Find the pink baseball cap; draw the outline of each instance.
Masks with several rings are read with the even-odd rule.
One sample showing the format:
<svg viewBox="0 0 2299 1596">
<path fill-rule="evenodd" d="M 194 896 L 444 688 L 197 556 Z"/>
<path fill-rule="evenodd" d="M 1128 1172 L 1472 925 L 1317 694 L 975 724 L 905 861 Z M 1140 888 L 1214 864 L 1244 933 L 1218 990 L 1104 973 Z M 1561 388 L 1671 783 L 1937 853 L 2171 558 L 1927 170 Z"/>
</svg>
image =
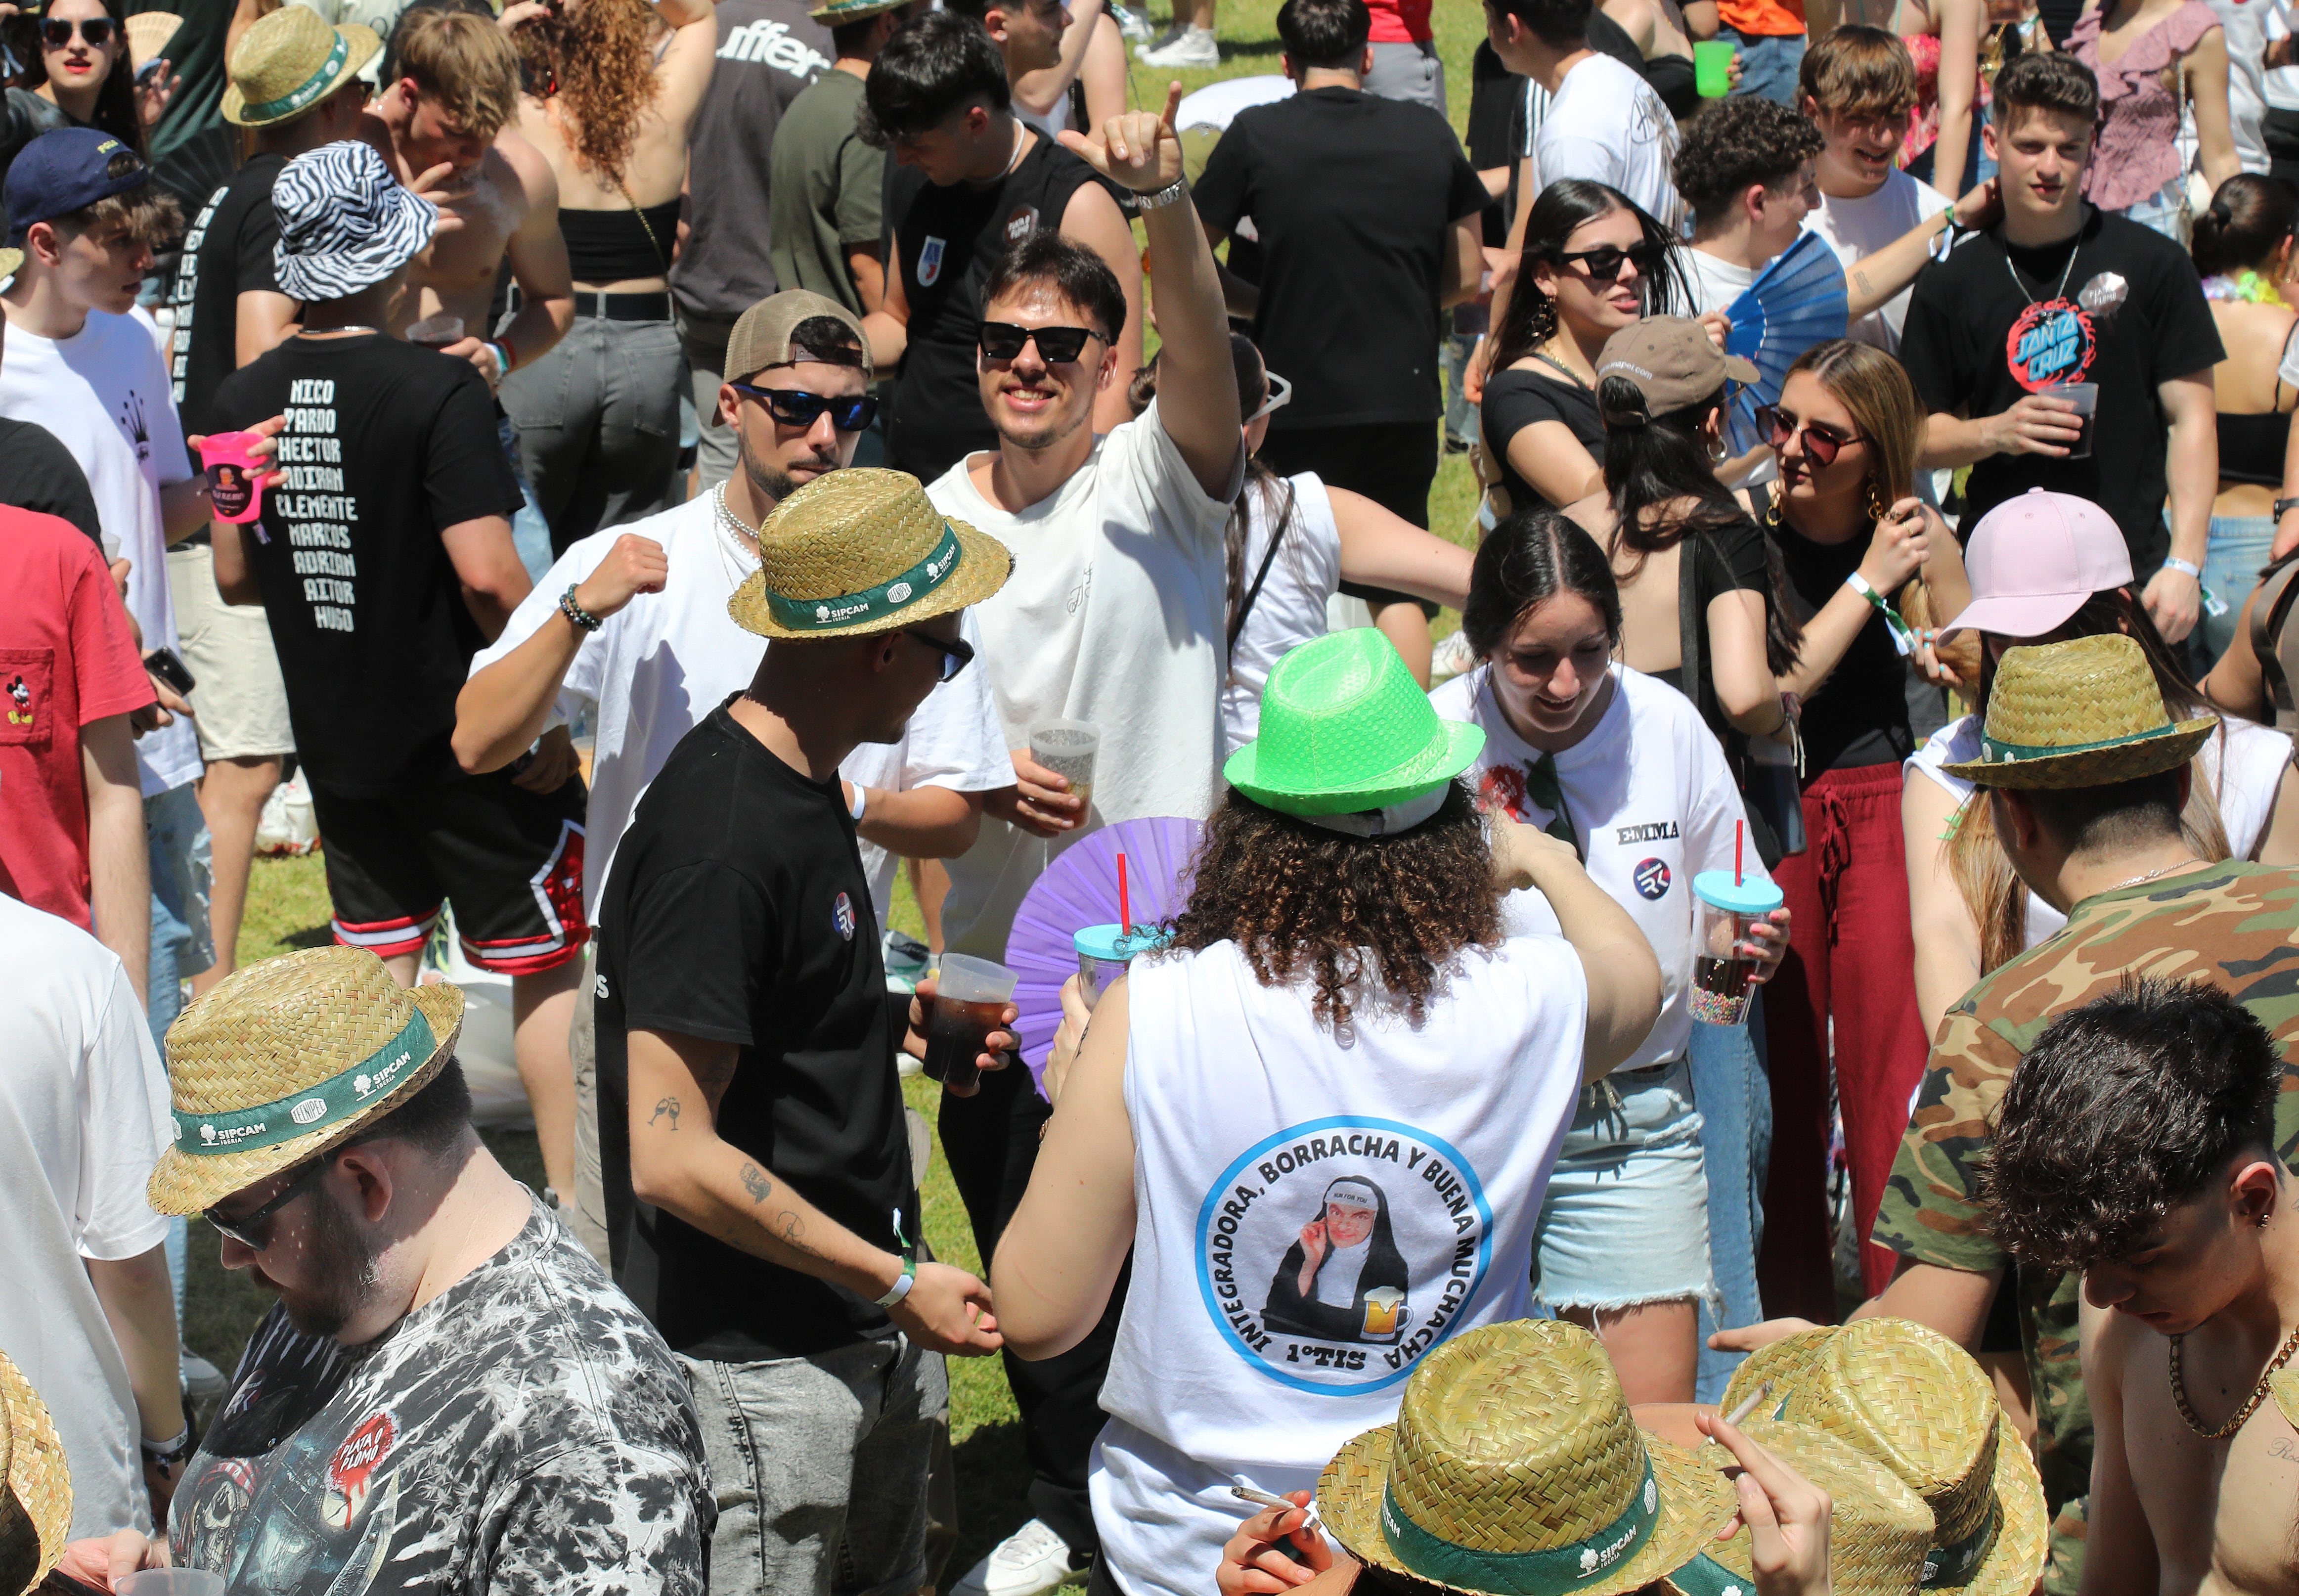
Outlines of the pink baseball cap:
<svg viewBox="0 0 2299 1596">
<path fill-rule="evenodd" d="M 2118 524 L 2100 506 L 2079 497 L 2034 488 L 1996 506 L 1977 522 L 1963 554 L 1974 599 L 1941 632 L 1943 639 L 1966 629 L 2015 638 L 2041 637 L 2060 627 L 2096 593 L 2129 586 L 2135 580 L 2129 549 Z"/>
</svg>

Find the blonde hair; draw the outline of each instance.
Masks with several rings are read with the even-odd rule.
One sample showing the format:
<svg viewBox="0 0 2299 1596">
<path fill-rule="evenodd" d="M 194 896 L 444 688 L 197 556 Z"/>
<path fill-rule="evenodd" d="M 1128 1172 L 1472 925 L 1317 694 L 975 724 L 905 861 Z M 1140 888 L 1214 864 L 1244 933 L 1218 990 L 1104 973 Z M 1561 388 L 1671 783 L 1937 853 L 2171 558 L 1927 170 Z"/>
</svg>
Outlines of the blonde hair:
<svg viewBox="0 0 2299 1596">
<path fill-rule="evenodd" d="M 1913 109 L 1919 96 L 1918 75 L 1910 51 L 1898 37 L 1880 28 L 1847 23 L 1813 43 L 1803 56 L 1799 71 L 1799 90 L 1822 111 L 1860 119 L 1897 114 Z"/>
<path fill-rule="evenodd" d="M 517 107 L 519 68 L 513 46 L 496 24 L 469 13 L 426 8 L 410 12 L 392 39 L 395 76 L 412 79 L 422 93 L 439 101 L 443 112 L 464 134 L 489 140 L 513 119 Z"/>
</svg>

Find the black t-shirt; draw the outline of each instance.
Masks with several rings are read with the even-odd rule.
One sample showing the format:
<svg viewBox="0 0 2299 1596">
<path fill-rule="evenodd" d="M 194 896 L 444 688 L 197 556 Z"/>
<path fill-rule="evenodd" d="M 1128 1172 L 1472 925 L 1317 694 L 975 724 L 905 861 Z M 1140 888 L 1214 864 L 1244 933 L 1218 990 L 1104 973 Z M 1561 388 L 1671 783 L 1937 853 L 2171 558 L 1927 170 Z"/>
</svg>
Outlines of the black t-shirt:
<svg viewBox="0 0 2299 1596">
<path fill-rule="evenodd" d="M 1507 459 L 1508 444 L 1521 429 L 1541 421 L 1563 422 L 1587 451 L 1593 464 L 1602 465 L 1606 434 L 1595 395 L 1588 387 L 1541 370 L 1506 370 L 1493 374 L 1487 381 L 1481 412 L 1483 442 L 1515 509 L 1535 508 L 1549 503 L 1517 473 Z"/>
<path fill-rule="evenodd" d="M 237 317 L 238 295 L 253 291 L 278 292 L 272 255 L 279 231 L 270 202 L 271 187 L 287 162 L 281 155 L 259 154 L 210 195 L 185 236 L 182 258 L 170 300 L 176 317 L 171 372 L 174 399 L 187 437 L 213 432 L 212 404 L 217 387 L 237 369 Z"/>
<path fill-rule="evenodd" d="M 1077 189 L 1096 180 L 1090 166 L 1052 141 L 1039 136 L 1019 164 L 1004 178 L 984 186 L 964 183 L 937 187 L 917 169 L 887 162 L 883 213 L 893 233 L 908 311 L 907 349 L 895 381 L 888 435 L 888 464 L 931 483 L 967 453 L 996 446 L 997 434 L 982 405 L 976 376 L 976 357 L 986 282 L 1008 247 L 1038 229 L 1058 229 L 1067 207 Z"/>
<path fill-rule="evenodd" d="M 36 423 L 0 418 L 0 503 L 58 517 L 79 528 L 102 548 L 100 516 L 84 471 L 64 445 L 52 434 Z"/>
<path fill-rule="evenodd" d="M 1523 141 L 1514 131 L 1520 119 L 1526 79 L 1507 71 L 1487 40 L 1479 42 L 1472 62 L 1472 95 L 1468 118 L 1466 144 L 1469 159 L 1478 170 L 1508 168 L 1512 194 Z M 1509 194 L 1488 206 L 1483 216 L 1484 245 L 1498 248 L 1506 244 Z"/>
<path fill-rule="evenodd" d="M 879 929 L 838 780 L 811 783 L 744 731 L 722 704 L 681 740 L 639 804 L 620 842 L 601 906 L 596 1019 L 602 1153 L 615 1276 L 674 1350 L 711 1361 L 743 1361 L 809 1355 L 892 1331 L 884 1311 L 847 1290 L 744 1253 L 634 1197 L 629 1173 L 628 1029 L 669 1032 L 740 1046 L 735 1071 L 718 1108 L 715 1134 L 863 1240 L 894 1251 L 897 1209 L 905 1238 L 916 1239 L 918 1212 L 884 988 Z"/>
<path fill-rule="evenodd" d="M 233 428 L 285 413 L 277 461 L 287 480 L 264 495 L 262 514 L 246 542 L 286 683 L 295 744 L 313 785 L 350 796 L 380 796 L 461 775 L 451 747 L 457 697 L 482 639 L 440 534 L 460 522 L 516 512 L 521 497 L 497 437 L 493 398 L 469 363 L 376 334 L 337 338 L 292 337 L 221 383 L 212 403 L 216 423 Z"/>
<path fill-rule="evenodd" d="M 1338 87 L 1310 90 L 1240 112 L 1213 152 L 1195 195 L 1204 222 L 1223 232 L 1251 216 L 1261 246 L 1261 293 L 1251 334 L 1269 368 L 1293 382 L 1293 399 L 1269 420 L 1274 433 L 1348 425 L 1434 421 L 1441 408 L 1435 332 L 1440 292 L 1452 267 L 1452 224 L 1484 210 L 1489 197 L 1448 122 L 1428 107 Z"/>
<path fill-rule="evenodd" d="M 1905 691 L 1907 666 L 1896 649 L 1883 616 L 1872 611 L 1836 669 L 1801 708 L 1800 731 L 1805 753 L 1805 783 L 1827 770 L 1898 763 L 1914 750 Z M 1791 605 L 1799 622 L 1808 622 L 1858 568 L 1871 539 L 1858 536 L 1840 544 L 1821 544 L 1801 536 L 1784 520 L 1772 528 L 1788 576 Z"/>
<path fill-rule="evenodd" d="M 1899 353 L 1927 410 L 1979 417 L 2000 413 L 2025 395 L 2069 380 L 2101 384 L 2091 456 L 2079 461 L 2022 453 L 1997 455 L 1974 464 L 1967 480 L 1963 531 L 1997 503 L 2035 486 L 2089 499 L 2108 511 L 2126 536 L 2137 579 L 2145 582 L 2169 552 L 2169 536 L 2161 518 L 2168 493 L 2164 454 L 2169 428 L 2156 392 L 2160 383 L 2210 370 L 2225 353 L 2191 260 L 2176 244 L 2144 226 L 2093 209 L 2075 239 L 2037 249 L 2006 248 L 1999 229 L 1962 240 L 1946 261 L 1927 266 L 1914 283 Z M 2129 289 L 2123 304 L 2104 314 L 2081 309 L 2085 291 L 2113 275 Z"/>
</svg>

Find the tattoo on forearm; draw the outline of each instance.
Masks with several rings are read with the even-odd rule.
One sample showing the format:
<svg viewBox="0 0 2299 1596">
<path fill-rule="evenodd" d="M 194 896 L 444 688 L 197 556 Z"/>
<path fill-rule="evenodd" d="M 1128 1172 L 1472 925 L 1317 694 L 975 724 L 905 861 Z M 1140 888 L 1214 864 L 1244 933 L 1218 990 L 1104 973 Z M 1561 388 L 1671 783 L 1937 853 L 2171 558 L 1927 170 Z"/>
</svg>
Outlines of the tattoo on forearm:
<svg viewBox="0 0 2299 1596">
<path fill-rule="evenodd" d="M 730 1049 L 723 1058 L 715 1058 L 706 1062 L 695 1074 L 696 1083 L 704 1093 L 707 1101 L 714 1107 L 730 1084 L 740 1055 Z"/>
<path fill-rule="evenodd" d="M 786 1245 L 810 1257 L 818 1258 L 824 1256 L 804 1241 L 804 1223 L 801 1216 L 793 1211 L 784 1210 L 771 1227 L 775 1234 Z"/>
<path fill-rule="evenodd" d="M 772 1191 L 772 1183 L 754 1163 L 745 1162 L 739 1172 L 739 1176 L 754 1203 L 763 1202 Z"/>
<path fill-rule="evenodd" d="M 674 1096 L 665 1096 L 657 1102 L 648 1122 L 650 1127 L 667 1115 L 670 1121 L 669 1129 L 676 1133 L 682 1109 L 680 1100 Z"/>
<path fill-rule="evenodd" d="M 1859 293 L 1864 296 L 1872 295 L 1873 291 L 1864 270 L 1855 269 L 1853 274 L 1853 281 Z"/>
</svg>

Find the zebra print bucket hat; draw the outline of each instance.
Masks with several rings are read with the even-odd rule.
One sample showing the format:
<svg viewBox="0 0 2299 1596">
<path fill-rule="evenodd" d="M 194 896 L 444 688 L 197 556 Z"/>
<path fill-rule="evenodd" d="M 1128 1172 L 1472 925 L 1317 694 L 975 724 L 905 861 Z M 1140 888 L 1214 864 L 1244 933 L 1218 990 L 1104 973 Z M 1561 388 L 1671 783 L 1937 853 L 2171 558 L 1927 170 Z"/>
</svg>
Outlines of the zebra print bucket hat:
<svg viewBox="0 0 2299 1596">
<path fill-rule="evenodd" d="M 292 160 L 279 173 L 270 196 L 281 236 L 275 246 L 275 274 L 281 293 L 304 303 L 343 299 L 388 277 L 428 244 L 439 216 L 436 204 L 402 186 L 373 147 L 357 139 L 332 143 Z"/>
</svg>

